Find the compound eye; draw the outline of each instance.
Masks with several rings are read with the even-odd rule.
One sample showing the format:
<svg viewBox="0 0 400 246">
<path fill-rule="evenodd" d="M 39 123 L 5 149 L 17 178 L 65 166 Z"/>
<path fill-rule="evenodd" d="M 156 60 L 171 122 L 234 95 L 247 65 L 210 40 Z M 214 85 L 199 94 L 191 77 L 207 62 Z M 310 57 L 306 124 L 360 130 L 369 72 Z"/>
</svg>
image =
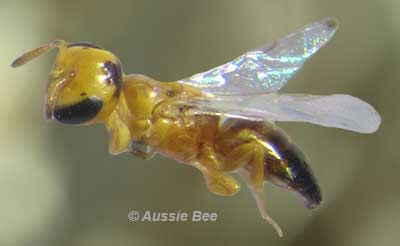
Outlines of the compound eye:
<svg viewBox="0 0 400 246">
<path fill-rule="evenodd" d="M 68 48 L 73 47 L 81 47 L 94 48 L 103 50 L 104 48 L 101 47 L 90 42 L 77 42 L 75 43 L 69 43 L 67 46 Z"/>
<path fill-rule="evenodd" d="M 96 116 L 101 109 L 103 104 L 101 100 L 96 97 L 89 97 L 78 103 L 72 105 L 60 107 L 56 107 L 54 110 L 54 118 L 58 121 L 65 124 L 81 124 L 86 122 L 96 117 Z"/>
<path fill-rule="evenodd" d="M 113 84 L 116 86 L 117 90 L 120 90 L 122 82 L 122 72 L 121 65 L 117 62 L 107 61 L 103 63 L 103 71 L 106 75 L 106 82 L 109 84 Z"/>
</svg>

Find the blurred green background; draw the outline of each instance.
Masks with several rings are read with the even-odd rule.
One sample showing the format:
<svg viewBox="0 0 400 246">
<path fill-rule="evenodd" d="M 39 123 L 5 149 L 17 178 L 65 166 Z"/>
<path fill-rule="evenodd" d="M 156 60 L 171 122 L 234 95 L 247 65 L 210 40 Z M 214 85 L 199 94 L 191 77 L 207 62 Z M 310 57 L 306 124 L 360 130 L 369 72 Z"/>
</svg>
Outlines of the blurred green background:
<svg viewBox="0 0 400 246">
<path fill-rule="evenodd" d="M 0 26 L 2 33 L 0 40 L 1 104 L 0 137 L 0 245 L 220 245 L 225 242 L 234 245 L 397 245 L 400 225 L 399 166 L 399 150 L 400 46 L 400 0 L 323 1 L 319 0 L 264 0 L 242 1 L 238 0 L 100 1 L 69 0 L 10 1 L 0 0 Z M 121 59 L 126 73 L 142 73 L 160 80 L 176 80 L 218 65 L 268 41 L 286 34 L 301 26 L 327 16 L 335 16 L 342 22 L 332 42 L 321 50 L 283 90 L 285 92 L 323 94 L 341 93 L 356 96 L 372 104 L 381 114 L 383 122 L 378 132 L 372 135 L 365 135 L 334 129 L 299 123 L 280 124 L 304 150 L 311 160 L 311 165 L 323 190 L 324 202 L 317 210 L 308 211 L 294 195 L 266 184 L 268 210 L 284 229 L 285 237 L 280 240 L 271 227 L 260 218 L 254 200 L 245 186 L 237 196 L 226 198 L 218 197 L 208 192 L 199 171 L 160 156 L 146 162 L 129 154 L 112 156 L 107 153 L 108 136 L 103 126 L 77 127 L 48 123 L 42 117 L 44 92 L 54 53 L 18 69 L 11 69 L 8 64 L 22 52 L 58 37 L 71 42 L 92 41 L 112 51 Z M 130 210 L 145 211 L 186 211 L 199 210 L 219 213 L 218 221 L 213 223 L 136 223 L 128 221 L 127 215 Z"/>
</svg>

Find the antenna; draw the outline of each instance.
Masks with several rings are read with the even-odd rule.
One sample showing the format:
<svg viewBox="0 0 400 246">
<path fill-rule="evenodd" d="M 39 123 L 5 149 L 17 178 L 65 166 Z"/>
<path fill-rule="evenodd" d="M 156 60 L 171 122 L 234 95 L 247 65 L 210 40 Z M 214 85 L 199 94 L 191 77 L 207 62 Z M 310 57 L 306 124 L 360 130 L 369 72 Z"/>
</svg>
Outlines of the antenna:
<svg viewBox="0 0 400 246">
<path fill-rule="evenodd" d="M 59 48 L 66 47 L 67 43 L 65 41 L 61 40 L 54 40 L 50 42 L 37 48 L 27 52 L 21 55 L 21 56 L 14 60 L 11 66 L 15 68 L 23 65 L 33 59 L 41 55 L 54 48 Z"/>
</svg>

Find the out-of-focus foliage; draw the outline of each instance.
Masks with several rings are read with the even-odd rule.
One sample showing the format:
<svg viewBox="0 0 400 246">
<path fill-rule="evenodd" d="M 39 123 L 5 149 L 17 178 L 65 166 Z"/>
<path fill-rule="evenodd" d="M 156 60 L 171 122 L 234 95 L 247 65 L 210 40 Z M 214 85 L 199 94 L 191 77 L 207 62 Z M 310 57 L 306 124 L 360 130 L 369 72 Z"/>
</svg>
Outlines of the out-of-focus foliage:
<svg viewBox="0 0 400 246">
<path fill-rule="evenodd" d="M 400 2 L 396 0 L 369 0 L 343 1 L 307 0 L 291 1 L 287 0 L 233 1 L 229 0 L 109 1 L 49 1 L 2 1 L 0 3 L 0 70 L 1 74 L 0 107 L 1 112 L 0 127 L 0 244 L 55 245 L 66 243 L 73 245 L 184 245 L 196 245 L 230 243 L 238 245 L 394 245 L 398 243 L 397 232 L 400 225 L 399 206 L 400 166 L 399 138 L 400 58 Z M 311 160 L 311 165 L 323 189 L 324 203 L 316 211 L 307 211 L 296 197 L 278 188 L 266 186 L 269 211 L 285 230 L 285 239 L 279 239 L 270 226 L 260 218 L 252 197 L 245 186 L 237 196 L 227 198 L 217 197 L 207 191 L 199 171 L 159 156 L 149 161 L 143 161 L 128 154 L 113 157 L 107 153 L 107 135 L 103 126 L 75 127 L 46 123 L 42 117 L 42 106 L 47 77 L 54 54 L 43 58 L 16 70 L 8 67 L 12 60 L 22 52 L 56 38 L 72 41 L 92 41 L 116 53 L 123 63 L 125 73 L 143 73 L 161 80 L 179 79 L 225 62 L 249 49 L 290 32 L 298 27 L 327 16 L 336 16 L 342 24 L 332 42 L 321 50 L 282 91 L 288 92 L 322 94 L 344 93 L 356 96 L 372 104 L 382 114 L 383 122 L 379 131 L 372 135 L 363 135 L 336 129 L 293 123 L 280 124 L 306 152 Z M 129 210 L 147 211 L 210 211 L 219 213 L 218 221 L 213 223 L 136 223 L 128 221 L 127 214 Z"/>
</svg>

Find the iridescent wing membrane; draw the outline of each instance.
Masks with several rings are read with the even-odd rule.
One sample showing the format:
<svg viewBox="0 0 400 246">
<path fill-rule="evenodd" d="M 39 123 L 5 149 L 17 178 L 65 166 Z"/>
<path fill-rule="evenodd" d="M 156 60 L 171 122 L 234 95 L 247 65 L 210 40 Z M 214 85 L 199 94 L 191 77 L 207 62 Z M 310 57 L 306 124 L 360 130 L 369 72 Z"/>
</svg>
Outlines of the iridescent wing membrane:
<svg viewBox="0 0 400 246">
<path fill-rule="evenodd" d="M 334 19 L 325 19 L 325 20 L 307 25 L 279 40 L 267 44 L 257 49 L 248 52 L 240 56 L 234 60 L 205 72 L 197 74 L 189 78 L 180 81 L 184 83 L 216 95 L 253 94 L 263 94 L 277 91 L 303 66 L 304 62 L 314 54 L 325 44 L 330 40 L 336 31 L 337 23 Z"/>
<path fill-rule="evenodd" d="M 255 120 L 290 121 L 307 122 L 324 126 L 340 128 L 365 133 L 372 133 L 378 128 L 381 121 L 380 117 L 373 107 L 359 99 L 348 95 L 336 95 L 322 96 L 287 94 L 275 94 L 302 66 L 305 62 L 333 37 L 338 25 L 337 21 L 329 17 L 324 20 L 307 25 L 279 40 L 243 54 L 234 60 L 205 72 L 194 75 L 179 82 L 189 85 L 209 94 L 211 99 L 191 101 L 191 103 L 203 108 L 205 112 L 218 112 L 229 117 L 237 117 Z"/>
</svg>

